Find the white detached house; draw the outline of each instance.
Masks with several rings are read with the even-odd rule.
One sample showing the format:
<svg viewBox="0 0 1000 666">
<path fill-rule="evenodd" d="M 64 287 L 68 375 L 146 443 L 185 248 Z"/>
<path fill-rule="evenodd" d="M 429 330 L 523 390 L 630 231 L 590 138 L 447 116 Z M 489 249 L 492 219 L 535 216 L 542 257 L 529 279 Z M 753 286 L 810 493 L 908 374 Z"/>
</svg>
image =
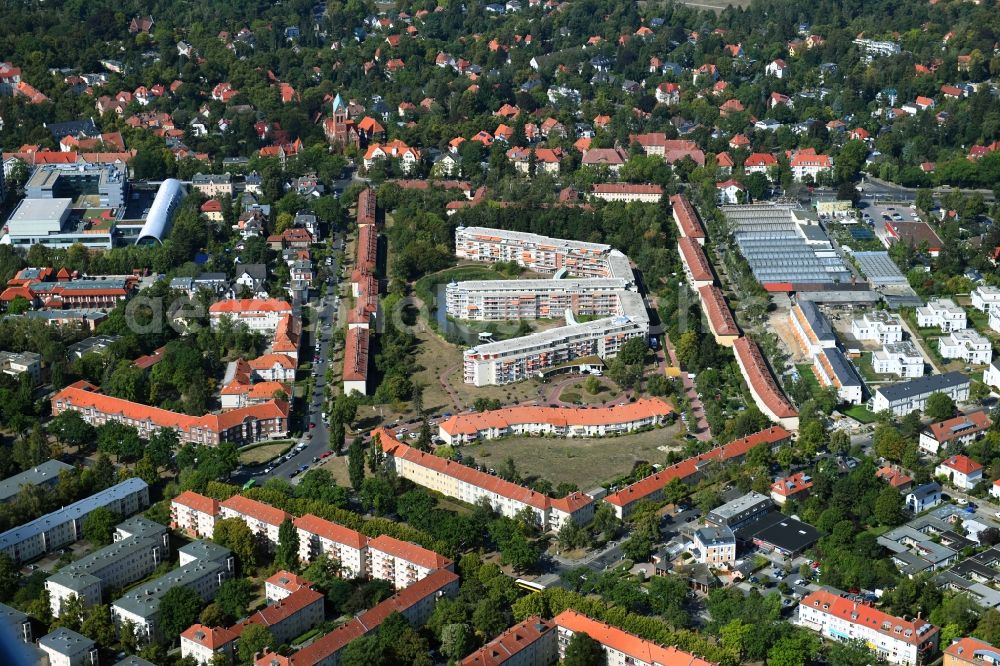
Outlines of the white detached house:
<svg viewBox="0 0 1000 666">
<path fill-rule="evenodd" d="M 765 71 L 766 75 L 775 77 L 779 79 L 783 79 L 787 66 L 784 60 L 779 58 L 774 60 L 766 66 Z"/>
<path fill-rule="evenodd" d="M 970 490 L 983 480 L 983 466 L 965 455 L 953 455 L 942 461 L 935 470 L 935 476 L 943 476 L 948 479 L 950 484 L 959 489 Z"/>
</svg>

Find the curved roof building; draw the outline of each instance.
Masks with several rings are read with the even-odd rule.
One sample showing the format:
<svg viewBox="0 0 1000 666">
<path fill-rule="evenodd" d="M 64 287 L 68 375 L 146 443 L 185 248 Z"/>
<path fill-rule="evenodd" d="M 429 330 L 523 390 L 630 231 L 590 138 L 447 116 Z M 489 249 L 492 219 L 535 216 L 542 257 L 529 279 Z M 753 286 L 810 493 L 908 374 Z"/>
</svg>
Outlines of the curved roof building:
<svg viewBox="0 0 1000 666">
<path fill-rule="evenodd" d="M 184 196 L 184 192 L 180 180 L 171 178 L 163 181 L 159 188 L 151 206 L 145 222 L 136 241 L 136 245 L 143 245 L 162 244 L 163 240 L 171 225 L 173 215 Z"/>
</svg>

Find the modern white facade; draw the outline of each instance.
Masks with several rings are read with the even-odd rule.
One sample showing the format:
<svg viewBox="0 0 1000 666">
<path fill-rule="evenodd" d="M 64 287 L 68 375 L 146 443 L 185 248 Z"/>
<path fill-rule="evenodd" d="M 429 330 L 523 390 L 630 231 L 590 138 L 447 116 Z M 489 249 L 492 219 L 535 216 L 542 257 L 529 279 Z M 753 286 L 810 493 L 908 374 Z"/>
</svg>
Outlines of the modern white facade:
<svg viewBox="0 0 1000 666">
<path fill-rule="evenodd" d="M 967 324 L 965 311 L 952 300 L 945 298 L 929 299 L 926 306 L 916 308 L 916 317 L 918 326 L 922 328 L 933 327 L 938 327 L 944 332 L 965 329 Z"/>
<path fill-rule="evenodd" d="M 870 403 L 870 409 L 875 412 L 888 410 L 897 416 L 904 416 L 912 411 L 925 409 L 928 398 L 935 393 L 943 393 L 957 403 L 968 401 L 970 384 L 969 378 L 958 372 L 951 372 L 941 375 L 933 375 L 877 389 Z"/>
<path fill-rule="evenodd" d="M 962 329 L 953 331 L 938 339 L 940 355 L 946 359 L 960 359 L 970 364 L 982 365 L 987 364 L 992 360 L 993 353 L 991 341 L 974 329 Z"/>
<path fill-rule="evenodd" d="M 854 367 L 842 352 L 837 347 L 823 349 L 813 356 L 813 371 L 822 386 L 833 386 L 837 390 L 838 398 L 844 402 L 857 405 L 863 403 L 864 384 Z"/>
<path fill-rule="evenodd" d="M 514 262 L 532 270 L 594 279 L 593 290 L 580 279 L 562 287 L 557 280 L 507 282 L 503 280 L 455 284 L 448 287 L 448 312 L 454 316 L 482 319 L 533 318 L 558 315 L 560 307 L 567 321 L 566 326 L 510 340 L 483 344 L 464 352 L 464 381 L 479 386 L 516 382 L 534 376 L 559 365 L 590 356 L 614 357 L 627 339 L 648 335 L 649 320 L 643 298 L 636 290 L 631 265 L 627 257 L 606 245 L 557 239 L 531 234 L 475 227 L 456 229 L 456 254 L 459 258 L 489 262 Z M 575 323 L 574 314 L 608 316 L 583 323 Z M 607 292 L 618 289 L 617 296 Z"/>
<path fill-rule="evenodd" d="M 852 321 L 852 335 L 859 341 L 873 340 L 883 344 L 901 342 L 903 338 L 902 321 L 898 315 L 885 311 L 878 310 L 865 313 L 861 318 Z"/>
<path fill-rule="evenodd" d="M 878 374 L 893 374 L 903 378 L 916 378 L 924 376 L 924 359 L 912 341 L 905 341 L 893 343 L 885 343 L 882 349 L 872 353 L 872 363 L 873 371 Z"/>
<path fill-rule="evenodd" d="M 1000 287 L 989 285 L 980 285 L 970 293 L 971 299 L 971 305 L 978 310 L 988 313 L 992 312 L 1000 307 Z"/>
</svg>

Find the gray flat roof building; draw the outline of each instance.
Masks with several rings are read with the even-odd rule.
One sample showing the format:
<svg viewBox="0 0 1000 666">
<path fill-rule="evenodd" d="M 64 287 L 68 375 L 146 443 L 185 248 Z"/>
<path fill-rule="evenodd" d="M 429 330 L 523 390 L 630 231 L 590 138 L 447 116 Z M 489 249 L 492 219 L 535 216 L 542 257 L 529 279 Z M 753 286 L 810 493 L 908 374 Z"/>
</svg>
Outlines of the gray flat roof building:
<svg viewBox="0 0 1000 666">
<path fill-rule="evenodd" d="M 30 618 L 27 614 L 20 611 L 5 604 L 0 603 L 0 624 L 8 629 L 15 638 L 26 643 L 32 643 L 32 631 Z"/>
<path fill-rule="evenodd" d="M 98 666 L 98 653 L 96 644 L 93 640 L 67 628 L 62 627 L 39 639 L 38 645 L 51 659 L 57 655 L 66 658 L 56 663 L 68 664 L 70 666 L 79 666 L 83 665 Z"/>
<path fill-rule="evenodd" d="M 886 251 L 867 251 L 865 252 L 854 252 L 853 256 L 857 262 L 862 272 L 867 277 L 871 284 L 878 286 L 895 285 L 908 285 L 908 281 L 898 268 Z"/>
<path fill-rule="evenodd" d="M 74 470 L 73 466 L 57 460 L 51 459 L 40 464 L 30 469 L 0 481 L 0 502 L 7 502 L 14 498 L 23 486 L 56 485 L 61 472 Z"/>
<path fill-rule="evenodd" d="M 705 519 L 707 523 L 717 526 L 724 526 L 735 529 L 747 523 L 755 521 L 775 507 L 774 503 L 768 496 L 752 491 L 745 495 L 715 508 L 708 513 Z"/>
<path fill-rule="evenodd" d="M 70 359 L 79 358 L 88 353 L 100 353 L 108 349 L 118 338 L 118 336 L 106 335 L 99 335 L 90 337 L 67 347 L 67 355 Z"/>
<path fill-rule="evenodd" d="M 81 537 L 82 521 L 95 509 L 103 507 L 108 508 L 122 515 L 129 515 L 147 507 L 149 503 L 148 485 L 141 478 L 131 478 L 70 505 L 0 534 L 0 552 L 4 552 L 17 562 L 26 561 L 76 541 Z"/>
</svg>

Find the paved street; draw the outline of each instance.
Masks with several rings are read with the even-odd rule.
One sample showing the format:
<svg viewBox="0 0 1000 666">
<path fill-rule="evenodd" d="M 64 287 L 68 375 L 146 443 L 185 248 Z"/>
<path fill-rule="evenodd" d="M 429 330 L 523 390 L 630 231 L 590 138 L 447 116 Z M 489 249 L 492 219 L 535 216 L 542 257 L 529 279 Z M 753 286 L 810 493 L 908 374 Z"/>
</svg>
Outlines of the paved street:
<svg viewBox="0 0 1000 666">
<path fill-rule="evenodd" d="M 234 482 L 243 483 L 254 477 L 259 484 L 273 477 L 288 479 L 293 471 L 304 465 L 310 464 L 314 458 L 329 450 L 329 432 L 322 417 L 325 401 L 326 374 L 332 343 L 332 333 L 339 325 L 339 298 L 337 294 L 339 282 L 339 267 L 335 261 L 327 273 L 333 277 L 325 297 L 304 305 L 312 310 L 313 331 L 309 333 L 303 332 L 300 348 L 300 360 L 312 357 L 314 382 L 311 394 L 303 397 L 305 401 L 305 413 L 297 416 L 301 422 L 292 425 L 292 430 L 302 430 L 306 448 L 289 459 L 282 462 L 266 474 L 260 473 L 267 465 L 254 466 L 234 476 Z M 334 246 L 342 239 L 339 235 L 334 240 Z"/>
</svg>

